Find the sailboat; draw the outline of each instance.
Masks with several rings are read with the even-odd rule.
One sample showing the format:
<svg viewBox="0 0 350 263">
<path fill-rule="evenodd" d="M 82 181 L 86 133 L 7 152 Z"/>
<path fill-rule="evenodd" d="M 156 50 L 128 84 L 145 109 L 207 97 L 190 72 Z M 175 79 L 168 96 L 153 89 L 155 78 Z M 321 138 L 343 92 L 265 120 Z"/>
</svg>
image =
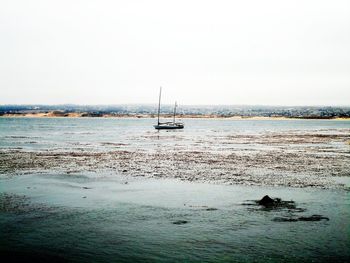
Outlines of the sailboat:
<svg viewBox="0 0 350 263">
<path fill-rule="evenodd" d="M 157 125 L 154 125 L 154 128 L 158 130 L 163 129 L 182 129 L 184 128 L 184 124 L 180 122 L 176 122 L 175 120 L 176 116 L 176 110 L 177 104 L 175 101 L 173 117 L 173 121 L 171 122 L 160 122 L 160 113 L 161 95 L 162 87 L 160 87 L 159 99 L 158 110 L 158 120 Z"/>
</svg>

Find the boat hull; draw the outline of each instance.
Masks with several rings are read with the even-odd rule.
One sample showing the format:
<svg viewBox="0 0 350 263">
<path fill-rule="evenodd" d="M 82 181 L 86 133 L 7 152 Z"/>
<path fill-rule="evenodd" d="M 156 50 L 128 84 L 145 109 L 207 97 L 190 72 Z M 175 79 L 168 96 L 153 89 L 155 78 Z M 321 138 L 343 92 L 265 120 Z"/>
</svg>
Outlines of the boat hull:
<svg viewBox="0 0 350 263">
<path fill-rule="evenodd" d="M 154 125 L 154 128 L 158 130 L 165 129 L 183 129 L 184 127 L 184 125 L 182 124 L 160 124 L 158 125 Z"/>
<path fill-rule="evenodd" d="M 157 125 L 154 125 L 154 128 L 158 130 L 165 129 L 165 130 L 182 129 L 184 128 L 184 124 L 181 122 L 175 122 L 176 112 L 177 103 L 175 101 L 174 112 L 173 121 L 171 122 L 160 122 L 160 110 L 161 98 L 161 94 L 162 88 L 160 87 L 159 97 L 158 112 L 158 121 Z"/>
</svg>

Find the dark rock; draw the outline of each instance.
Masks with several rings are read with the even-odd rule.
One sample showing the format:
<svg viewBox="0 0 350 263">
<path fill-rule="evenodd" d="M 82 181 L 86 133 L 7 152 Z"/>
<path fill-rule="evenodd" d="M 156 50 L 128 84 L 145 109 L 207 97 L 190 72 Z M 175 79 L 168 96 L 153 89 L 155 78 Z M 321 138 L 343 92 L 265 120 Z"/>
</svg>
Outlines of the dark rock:
<svg viewBox="0 0 350 263">
<path fill-rule="evenodd" d="M 87 187 L 83 187 L 83 189 L 91 189 L 93 188 Z"/>
<path fill-rule="evenodd" d="M 273 206 L 277 200 L 276 201 L 268 196 L 269 195 L 266 195 L 259 201 L 258 202 L 259 205 L 268 206 Z"/>
<path fill-rule="evenodd" d="M 327 217 L 326 217 L 319 215 L 311 215 L 313 216 L 305 217 L 301 217 L 297 218 L 293 217 L 277 217 L 273 219 L 273 221 L 278 222 L 289 222 L 306 221 L 316 221 L 327 220 L 328 222 L 329 218 Z"/>
<path fill-rule="evenodd" d="M 297 218 L 283 217 L 277 217 L 273 219 L 273 221 L 278 222 L 297 222 L 298 220 Z"/>
<path fill-rule="evenodd" d="M 311 215 L 313 216 L 305 217 L 299 217 L 298 220 L 301 221 L 316 221 L 325 220 L 329 221 L 329 219 L 330 218 L 319 215 Z"/>
<path fill-rule="evenodd" d="M 184 220 L 178 220 L 171 223 L 174 223 L 172 224 L 180 225 L 188 223 L 188 221 Z"/>
<path fill-rule="evenodd" d="M 219 209 L 216 208 L 207 208 L 204 210 L 209 211 L 214 211 Z"/>
<path fill-rule="evenodd" d="M 283 209 L 296 210 L 295 202 L 293 201 L 282 201 L 282 199 L 278 198 L 271 198 L 267 195 L 260 200 L 259 201 L 255 201 L 257 205 L 263 206 L 263 209 L 268 210 L 279 209 Z"/>
</svg>

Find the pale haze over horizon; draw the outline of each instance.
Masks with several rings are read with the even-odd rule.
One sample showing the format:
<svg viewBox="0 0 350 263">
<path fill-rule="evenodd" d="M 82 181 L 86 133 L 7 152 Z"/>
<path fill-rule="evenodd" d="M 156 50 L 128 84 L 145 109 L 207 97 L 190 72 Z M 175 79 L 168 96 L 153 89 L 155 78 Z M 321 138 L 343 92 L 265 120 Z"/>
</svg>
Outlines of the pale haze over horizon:
<svg viewBox="0 0 350 263">
<path fill-rule="evenodd" d="M 72 0 L 50 1 L 1 0 L 0 5 L 0 104 L 104 104 L 157 103 L 159 86 L 163 86 L 163 103 L 169 104 L 176 100 L 181 104 L 193 105 L 197 104 L 300 105 L 317 105 L 350 106 L 350 0 L 320 1 L 315 0 L 279 1 L 262 0 L 234 1 L 181 1 L 133 1 L 76 1 Z"/>
</svg>

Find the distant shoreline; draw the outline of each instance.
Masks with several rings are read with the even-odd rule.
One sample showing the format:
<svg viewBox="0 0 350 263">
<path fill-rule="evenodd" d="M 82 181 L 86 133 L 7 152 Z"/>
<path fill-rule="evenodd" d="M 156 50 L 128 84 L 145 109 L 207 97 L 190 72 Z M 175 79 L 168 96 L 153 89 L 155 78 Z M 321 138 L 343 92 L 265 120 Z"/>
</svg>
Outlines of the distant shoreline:
<svg viewBox="0 0 350 263">
<path fill-rule="evenodd" d="M 153 114 L 99 114 L 84 112 L 72 112 L 68 113 L 64 112 L 52 111 L 53 112 L 41 113 L 8 113 L 0 115 L 0 118 L 64 118 L 126 118 L 137 119 L 144 118 L 156 118 L 157 116 Z M 350 120 L 350 117 L 320 117 L 306 116 L 308 117 L 300 116 L 291 117 L 281 116 L 222 116 L 214 114 L 210 115 L 192 114 L 182 114 L 177 116 L 177 118 L 186 119 L 220 119 L 243 120 L 294 120 L 298 119 L 309 120 Z M 160 118 L 171 118 L 174 117 L 170 114 L 162 114 Z"/>
</svg>

